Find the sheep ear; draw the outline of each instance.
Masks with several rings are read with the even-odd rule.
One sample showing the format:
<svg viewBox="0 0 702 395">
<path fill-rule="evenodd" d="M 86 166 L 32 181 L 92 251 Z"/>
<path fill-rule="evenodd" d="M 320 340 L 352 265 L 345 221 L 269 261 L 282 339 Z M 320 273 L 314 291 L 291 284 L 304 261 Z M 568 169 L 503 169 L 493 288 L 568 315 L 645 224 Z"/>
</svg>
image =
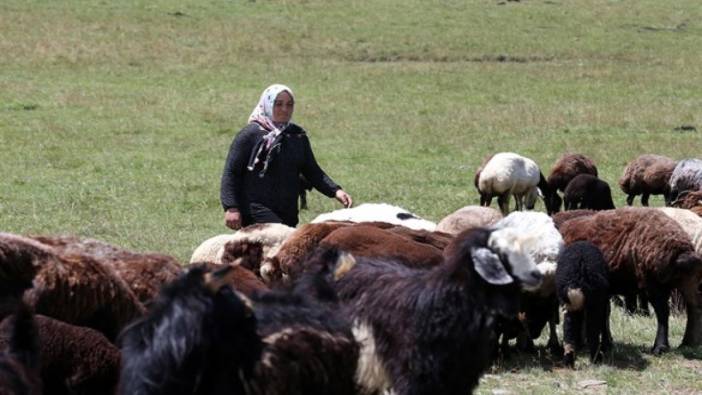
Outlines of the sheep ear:
<svg viewBox="0 0 702 395">
<path fill-rule="evenodd" d="M 476 272 L 487 282 L 494 285 L 504 285 L 512 283 L 514 280 L 506 271 L 498 255 L 487 248 L 473 248 L 471 251 L 471 255 Z"/>
</svg>

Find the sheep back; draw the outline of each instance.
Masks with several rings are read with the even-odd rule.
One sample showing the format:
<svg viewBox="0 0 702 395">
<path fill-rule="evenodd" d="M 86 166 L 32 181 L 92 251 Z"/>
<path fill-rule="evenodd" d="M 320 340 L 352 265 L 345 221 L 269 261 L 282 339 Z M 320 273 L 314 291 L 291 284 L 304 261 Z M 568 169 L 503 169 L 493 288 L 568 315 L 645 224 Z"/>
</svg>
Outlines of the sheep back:
<svg viewBox="0 0 702 395">
<path fill-rule="evenodd" d="M 480 175 L 478 182 L 478 190 L 483 194 L 500 195 L 509 192 L 518 194 L 527 192 L 538 185 L 540 178 L 540 172 L 539 168 L 533 160 L 514 153 L 507 152 L 495 154 L 485 166 Z"/>
<path fill-rule="evenodd" d="M 589 174 L 594 176 L 598 176 L 597 168 L 592 160 L 581 154 L 565 154 L 560 158 L 558 159 L 551 169 L 551 171 L 547 181 L 551 187 L 564 192 L 567 185 L 574 177 L 580 174 Z"/>
<path fill-rule="evenodd" d="M 702 190 L 702 160 L 698 159 L 686 159 L 679 161 L 672 173 L 669 181 L 669 185 L 671 193 L 671 198 L 674 199 L 682 192 L 687 191 L 695 191 Z"/>
<path fill-rule="evenodd" d="M 436 230 L 454 235 L 471 228 L 491 226 L 503 217 L 500 211 L 491 207 L 475 206 L 466 206 L 443 218 L 438 224 Z"/>
<path fill-rule="evenodd" d="M 636 195 L 644 193 L 659 194 L 663 193 L 667 191 L 667 183 L 673 169 L 676 165 L 675 161 L 665 156 L 650 154 L 644 154 L 631 161 L 625 168 L 622 176 L 619 180 L 619 184 L 622 191 L 628 195 Z"/>
</svg>

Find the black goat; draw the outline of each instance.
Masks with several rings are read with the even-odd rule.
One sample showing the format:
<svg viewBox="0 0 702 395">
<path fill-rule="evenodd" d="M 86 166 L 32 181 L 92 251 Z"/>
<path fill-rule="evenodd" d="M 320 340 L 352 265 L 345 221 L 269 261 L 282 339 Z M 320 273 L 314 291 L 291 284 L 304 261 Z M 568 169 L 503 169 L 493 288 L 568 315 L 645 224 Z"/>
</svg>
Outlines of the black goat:
<svg viewBox="0 0 702 395">
<path fill-rule="evenodd" d="M 391 389 L 395 394 L 466 394 L 473 390 L 483 372 L 491 362 L 496 335 L 494 329 L 497 317 L 511 317 L 517 315 L 520 287 L 535 287 L 540 284 L 541 274 L 523 248 L 523 240 L 510 229 L 492 230 L 477 227 L 458 235 L 445 249 L 445 262 L 430 270 L 413 269 L 397 263 L 367 259 L 358 261 L 335 283 L 346 312 L 354 319 L 354 333 L 361 346 L 361 356 L 357 378 L 364 392 L 373 393 Z"/>
<path fill-rule="evenodd" d="M 566 308 L 564 319 L 564 364 L 573 368 L 575 361 L 575 349 L 581 346 L 583 320 L 585 321 L 586 337 L 590 352 L 590 361 L 596 363 L 601 361 L 603 353 L 611 349 L 612 341 L 609 326 L 610 307 L 609 302 L 609 285 L 607 264 L 602 253 L 599 248 L 589 241 L 577 241 L 566 247 L 559 256 L 556 272 L 556 283 L 558 299 Z"/>
</svg>

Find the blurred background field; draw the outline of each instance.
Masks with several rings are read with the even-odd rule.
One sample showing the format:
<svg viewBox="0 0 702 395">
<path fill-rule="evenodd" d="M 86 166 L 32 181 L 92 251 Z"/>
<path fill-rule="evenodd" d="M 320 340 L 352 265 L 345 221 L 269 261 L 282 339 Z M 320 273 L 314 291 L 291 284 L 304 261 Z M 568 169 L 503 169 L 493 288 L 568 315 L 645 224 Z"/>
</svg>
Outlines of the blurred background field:
<svg viewBox="0 0 702 395">
<path fill-rule="evenodd" d="M 135 250 L 165 252 L 186 261 L 200 241 L 225 231 L 219 199 L 219 180 L 228 147 L 267 84 L 287 83 L 298 97 L 294 120 L 308 130 L 318 161 L 331 176 L 353 195 L 355 202 L 389 202 L 435 221 L 463 206 L 479 202 L 473 183 L 474 171 L 486 155 L 510 150 L 535 159 L 546 175 L 557 158 L 565 152 L 580 152 L 594 159 L 604 180 L 610 183 L 617 206 L 625 205 L 617 181 L 627 162 L 642 153 L 658 153 L 677 159 L 702 156 L 702 8 L 697 0 L 661 1 L 646 0 L 398 1 L 194 1 L 51 1 L 3 0 L 0 7 L 0 230 L 17 233 L 70 234 L 96 238 Z M 700 392 L 702 388 L 693 378 L 702 369 L 694 350 L 654 359 L 644 352 L 653 341 L 653 319 L 621 317 L 651 332 L 642 334 L 625 327 L 614 331 L 615 340 L 624 342 L 623 357 L 636 353 L 646 360 L 645 369 L 607 366 L 553 374 L 541 363 L 510 361 L 485 379 L 479 391 L 571 393 L 582 379 L 603 377 L 609 384 L 581 390 L 621 393 Z M 320 213 L 340 208 L 336 202 L 313 192 L 300 221 L 304 223 Z M 683 321 L 674 323 L 672 342 L 678 344 Z"/>
</svg>

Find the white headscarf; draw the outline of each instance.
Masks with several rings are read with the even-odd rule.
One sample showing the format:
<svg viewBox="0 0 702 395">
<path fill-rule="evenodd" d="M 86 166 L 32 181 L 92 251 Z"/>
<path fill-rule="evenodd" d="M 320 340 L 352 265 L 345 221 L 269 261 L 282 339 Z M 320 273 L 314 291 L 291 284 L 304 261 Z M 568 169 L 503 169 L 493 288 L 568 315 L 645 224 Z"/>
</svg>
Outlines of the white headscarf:
<svg viewBox="0 0 702 395">
<path fill-rule="evenodd" d="M 273 121 L 273 111 L 275 99 L 281 92 L 286 91 L 294 101 L 294 96 L 292 90 L 287 86 L 280 84 L 273 84 L 264 90 L 257 104 L 248 118 L 249 123 L 254 122 L 258 124 L 269 133 L 264 136 L 264 140 L 266 143 L 266 148 L 268 149 L 275 138 L 287 127 L 289 123 L 287 123 L 280 128 L 276 127 Z"/>
<path fill-rule="evenodd" d="M 264 90 L 257 104 L 250 115 L 248 121 L 250 123 L 257 123 L 260 127 L 269 132 L 263 136 L 262 141 L 254 147 L 253 151 L 247 166 L 248 170 L 253 171 L 258 163 L 263 162 L 264 166 L 259 175 L 263 177 L 270 161 L 272 159 L 271 152 L 272 147 L 282 132 L 289 124 L 289 122 L 277 128 L 273 120 L 273 111 L 275 100 L 281 92 L 286 91 L 294 101 L 294 96 L 292 90 L 287 86 L 280 84 L 273 84 Z"/>
</svg>

